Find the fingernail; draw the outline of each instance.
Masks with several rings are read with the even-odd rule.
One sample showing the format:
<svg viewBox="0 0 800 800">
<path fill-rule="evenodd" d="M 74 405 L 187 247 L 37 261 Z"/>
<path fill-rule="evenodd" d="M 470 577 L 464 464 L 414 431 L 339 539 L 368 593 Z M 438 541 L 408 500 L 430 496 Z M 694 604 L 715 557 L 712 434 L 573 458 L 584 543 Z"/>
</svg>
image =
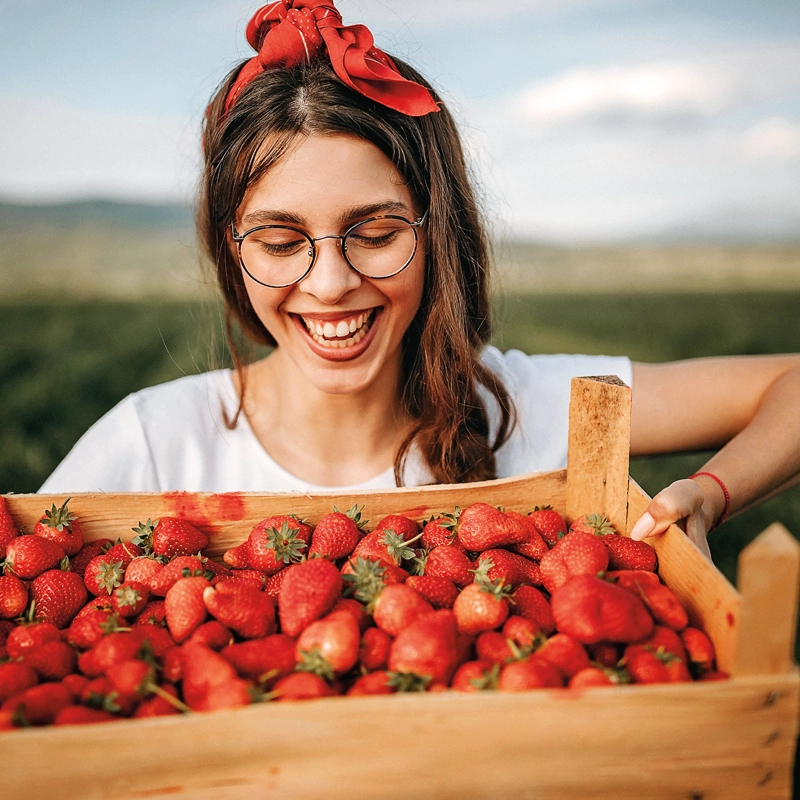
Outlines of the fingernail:
<svg viewBox="0 0 800 800">
<path fill-rule="evenodd" d="M 656 524 L 654 518 L 646 511 L 637 522 L 631 531 L 630 538 L 638 541 L 642 540 L 652 533 Z"/>
</svg>

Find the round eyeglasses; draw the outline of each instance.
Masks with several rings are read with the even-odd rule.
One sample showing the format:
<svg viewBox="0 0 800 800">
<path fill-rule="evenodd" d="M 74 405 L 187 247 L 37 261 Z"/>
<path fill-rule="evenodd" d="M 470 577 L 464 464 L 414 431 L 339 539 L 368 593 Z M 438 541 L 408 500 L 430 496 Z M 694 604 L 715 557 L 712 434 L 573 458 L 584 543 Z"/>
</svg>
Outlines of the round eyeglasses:
<svg viewBox="0 0 800 800">
<path fill-rule="evenodd" d="M 253 228 L 239 235 L 231 224 L 232 239 L 236 242 L 241 266 L 253 280 L 270 288 L 285 288 L 302 280 L 309 274 L 315 263 L 317 255 L 317 242 L 326 239 L 336 239 L 340 241 L 342 255 L 353 270 L 366 277 L 379 280 L 397 275 L 409 265 L 415 256 L 418 245 L 417 229 L 423 224 L 427 216 L 427 212 L 414 222 L 397 215 L 383 215 L 370 218 L 354 224 L 339 236 L 331 235 L 314 238 L 294 227 L 279 225 L 264 225 Z"/>
</svg>

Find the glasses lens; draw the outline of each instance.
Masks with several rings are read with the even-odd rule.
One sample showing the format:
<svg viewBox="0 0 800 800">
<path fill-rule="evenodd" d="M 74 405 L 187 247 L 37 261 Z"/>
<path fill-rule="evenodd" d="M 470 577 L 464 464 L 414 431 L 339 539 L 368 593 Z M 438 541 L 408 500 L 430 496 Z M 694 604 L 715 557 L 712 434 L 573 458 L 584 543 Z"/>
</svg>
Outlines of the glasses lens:
<svg viewBox="0 0 800 800">
<path fill-rule="evenodd" d="M 363 275 L 376 278 L 388 277 L 402 270 L 410 261 L 414 254 L 416 245 L 415 229 L 406 220 L 387 217 L 366 221 L 354 227 L 347 235 L 344 241 L 346 255 L 351 264 Z"/>
<path fill-rule="evenodd" d="M 274 226 L 253 231 L 247 234 L 241 244 L 241 258 L 248 273 L 259 282 L 271 286 L 283 286 L 290 285 L 304 276 L 312 260 L 312 244 L 303 234 L 293 229 Z"/>
</svg>

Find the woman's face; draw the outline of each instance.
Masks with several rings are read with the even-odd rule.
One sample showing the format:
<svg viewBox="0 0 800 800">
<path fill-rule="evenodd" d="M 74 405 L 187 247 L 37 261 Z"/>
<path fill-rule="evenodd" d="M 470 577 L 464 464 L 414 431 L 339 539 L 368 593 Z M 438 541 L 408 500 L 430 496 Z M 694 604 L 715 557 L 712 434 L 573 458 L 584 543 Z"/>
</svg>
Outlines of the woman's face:
<svg viewBox="0 0 800 800">
<path fill-rule="evenodd" d="M 379 379 L 396 381 L 400 371 L 402 338 L 420 305 L 424 278 L 424 238 L 421 234 L 416 254 L 406 269 L 393 277 L 376 280 L 364 277 L 351 268 L 343 256 L 339 239 L 318 241 L 316 262 L 310 273 L 299 283 L 278 290 L 263 286 L 244 273 L 247 290 L 256 314 L 278 344 L 272 360 L 289 368 L 287 358 L 307 381 L 326 393 L 344 394 L 362 391 Z M 243 232 L 262 224 L 291 225 L 313 238 L 342 234 L 356 222 L 381 214 L 396 214 L 414 222 L 422 213 L 393 163 L 376 147 L 361 139 L 345 135 L 299 137 L 293 147 L 248 191 L 236 215 L 236 231 Z"/>
</svg>

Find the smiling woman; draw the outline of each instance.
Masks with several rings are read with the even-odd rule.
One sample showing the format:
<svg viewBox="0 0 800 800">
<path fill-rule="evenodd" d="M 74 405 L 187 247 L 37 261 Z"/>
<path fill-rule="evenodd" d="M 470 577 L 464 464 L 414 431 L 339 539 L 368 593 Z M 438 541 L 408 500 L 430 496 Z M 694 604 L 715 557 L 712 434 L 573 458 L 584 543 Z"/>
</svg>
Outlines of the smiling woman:
<svg viewBox="0 0 800 800">
<path fill-rule="evenodd" d="M 631 447 L 635 454 L 723 447 L 694 477 L 676 482 L 659 494 L 632 533 L 637 538 L 659 533 L 672 521 L 683 520 L 688 534 L 702 548 L 708 531 L 728 514 L 795 482 L 800 471 L 800 421 L 795 412 L 800 389 L 800 358 L 716 359 L 660 365 L 631 364 L 628 358 L 503 354 L 489 346 L 488 252 L 456 125 L 431 86 L 414 69 L 376 49 L 364 26 L 345 26 L 329 0 L 280 0 L 257 11 L 246 32 L 258 55 L 233 69 L 209 105 L 203 137 L 205 164 L 199 207 L 199 230 L 224 298 L 235 369 L 186 378 L 130 396 L 91 429 L 42 488 L 46 491 L 305 491 L 473 481 L 564 467 L 566 460 L 569 387 L 572 376 L 615 374 L 634 387 Z M 237 351 L 237 328 L 256 343 L 274 346 L 268 357 L 248 363 Z"/>
</svg>

